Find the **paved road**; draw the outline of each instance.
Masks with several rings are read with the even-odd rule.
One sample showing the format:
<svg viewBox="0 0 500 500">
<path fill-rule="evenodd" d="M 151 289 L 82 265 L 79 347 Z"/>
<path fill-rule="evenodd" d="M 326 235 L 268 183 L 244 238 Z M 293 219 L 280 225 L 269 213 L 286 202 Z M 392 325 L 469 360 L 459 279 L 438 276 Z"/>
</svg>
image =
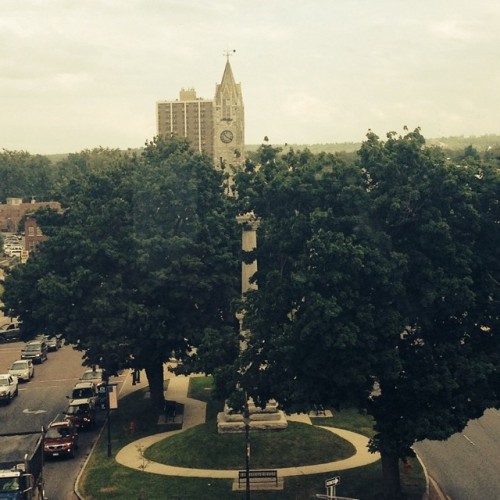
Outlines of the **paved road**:
<svg viewBox="0 0 500 500">
<path fill-rule="evenodd" d="M 491 500 L 500 499 L 500 411 L 489 409 L 481 419 L 471 421 L 462 433 L 457 433 L 444 442 L 426 440 L 416 445 L 415 449 L 428 469 L 431 476 L 437 480 L 447 498 L 454 500 Z"/>
<path fill-rule="evenodd" d="M 35 430 L 45 426 L 65 410 L 68 402 L 67 396 L 85 369 L 82 365 L 82 353 L 73 350 L 70 346 L 64 346 L 59 351 L 49 353 L 47 361 L 40 365 L 35 365 L 35 376 L 30 382 L 19 385 L 19 396 L 12 401 L 10 405 L 0 407 L 0 420 L 2 424 L 2 432 L 16 432 L 24 430 Z M 77 497 L 73 493 L 75 480 L 98 434 L 98 429 L 87 432 L 81 432 L 80 437 L 79 449 L 75 459 L 47 460 L 45 464 L 45 488 L 47 496 L 50 500 L 71 500 Z M 0 373 L 5 373 L 13 361 L 20 358 L 20 352 L 23 342 L 0 344 Z M 103 423 L 104 415 L 98 414 L 98 422 Z"/>
</svg>

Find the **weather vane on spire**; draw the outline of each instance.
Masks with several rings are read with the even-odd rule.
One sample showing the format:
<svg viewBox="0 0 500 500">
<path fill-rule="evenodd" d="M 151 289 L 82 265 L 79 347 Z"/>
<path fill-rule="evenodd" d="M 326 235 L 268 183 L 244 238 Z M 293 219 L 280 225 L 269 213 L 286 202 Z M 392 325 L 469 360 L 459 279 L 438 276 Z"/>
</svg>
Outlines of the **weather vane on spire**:
<svg viewBox="0 0 500 500">
<path fill-rule="evenodd" d="M 223 55 L 227 58 L 227 61 L 229 61 L 229 57 L 235 53 L 236 51 L 235 49 L 229 50 L 229 49 L 225 51 Z"/>
</svg>

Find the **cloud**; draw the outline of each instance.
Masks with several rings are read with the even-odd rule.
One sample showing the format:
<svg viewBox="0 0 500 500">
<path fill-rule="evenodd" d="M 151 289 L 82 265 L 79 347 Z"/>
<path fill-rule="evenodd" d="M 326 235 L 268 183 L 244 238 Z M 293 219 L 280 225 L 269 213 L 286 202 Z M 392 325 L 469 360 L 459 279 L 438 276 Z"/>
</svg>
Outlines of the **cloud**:
<svg viewBox="0 0 500 500">
<path fill-rule="evenodd" d="M 155 101 L 176 98 L 181 87 L 195 87 L 199 96 L 212 99 L 225 65 L 224 50 L 237 49 L 231 61 L 236 80 L 242 84 L 245 105 L 247 141 L 254 144 L 268 134 L 272 140 L 305 143 L 361 138 L 369 127 L 383 132 L 403 126 L 422 125 L 424 133 L 461 134 L 498 131 L 500 104 L 496 95 L 500 79 L 500 3 L 489 0 L 449 0 L 408 3 L 391 0 L 340 0 L 336 1 L 256 0 L 252 2 L 181 0 L 92 0 L 81 1 L 55 0 L 1 0 L 0 7 L 0 147 L 28 149 L 37 152 L 63 152 L 94 144 L 127 147 L 143 143 L 155 133 Z"/>
</svg>

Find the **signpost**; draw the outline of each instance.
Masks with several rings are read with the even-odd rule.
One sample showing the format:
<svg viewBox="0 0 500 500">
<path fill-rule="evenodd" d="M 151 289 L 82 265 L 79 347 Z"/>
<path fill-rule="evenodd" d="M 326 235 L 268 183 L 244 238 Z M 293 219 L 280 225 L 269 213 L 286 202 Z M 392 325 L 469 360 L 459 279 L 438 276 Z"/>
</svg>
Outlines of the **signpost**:
<svg viewBox="0 0 500 500">
<path fill-rule="evenodd" d="M 340 475 L 332 478 L 325 480 L 326 495 L 320 494 L 316 494 L 315 497 L 316 499 L 327 500 L 360 500 L 355 498 L 345 497 L 336 497 L 336 487 L 340 482 Z"/>
<path fill-rule="evenodd" d="M 326 493 L 328 497 L 334 499 L 336 496 L 336 487 L 340 482 L 340 478 L 341 477 L 338 476 L 325 480 L 325 483 Z"/>
</svg>

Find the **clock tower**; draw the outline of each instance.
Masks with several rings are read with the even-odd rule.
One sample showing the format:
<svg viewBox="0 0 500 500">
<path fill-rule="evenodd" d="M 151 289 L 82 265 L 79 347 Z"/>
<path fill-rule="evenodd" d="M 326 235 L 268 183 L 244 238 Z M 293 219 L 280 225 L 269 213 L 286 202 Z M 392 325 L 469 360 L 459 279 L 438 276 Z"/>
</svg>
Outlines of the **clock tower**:
<svg viewBox="0 0 500 500">
<path fill-rule="evenodd" d="M 244 109 L 241 88 L 241 84 L 236 84 L 234 78 L 229 60 L 230 52 L 225 53 L 227 59 L 225 68 L 221 83 L 216 85 L 216 89 L 214 103 L 214 161 L 216 168 L 228 168 L 231 166 L 239 167 L 243 165 L 245 156 L 244 141 Z"/>
</svg>

